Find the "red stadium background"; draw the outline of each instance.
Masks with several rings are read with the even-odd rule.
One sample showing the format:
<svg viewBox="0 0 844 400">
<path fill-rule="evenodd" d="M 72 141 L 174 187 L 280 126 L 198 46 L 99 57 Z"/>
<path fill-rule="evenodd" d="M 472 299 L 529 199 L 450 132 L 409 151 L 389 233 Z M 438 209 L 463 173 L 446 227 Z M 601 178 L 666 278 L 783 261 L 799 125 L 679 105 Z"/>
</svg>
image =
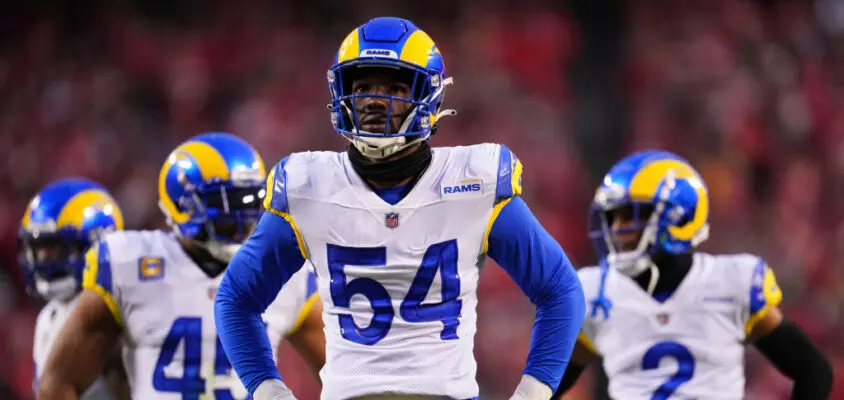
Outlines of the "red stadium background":
<svg viewBox="0 0 844 400">
<path fill-rule="evenodd" d="M 585 235 L 585 217 L 595 185 L 614 160 L 633 150 L 658 147 L 675 151 L 694 162 L 708 182 L 712 198 L 712 237 L 703 247 L 714 252 L 752 252 L 764 256 L 777 274 L 785 295 L 784 310 L 822 346 L 838 371 L 834 398 L 844 398 L 844 245 L 844 1 L 796 1 L 658 0 L 583 2 L 491 0 L 366 1 L 99 1 L 51 2 L 4 2 L 0 12 L 0 164 L 0 296 L 0 387 L 0 398 L 31 399 L 33 327 L 39 304 L 25 295 L 16 261 L 15 234 L 27 200 L 50 180 L 75 174 L 105 183 L 122 205 L 128 228 L 165 228 L 157 206 L 156 178 L 164 156 L 179 142 L 202 131 L 231 131 L 253 143 L 271 165 L 290 152 L 312 149 L 342 149 L 345 142 L 332 131 L 325 105 L 328 101 L 325 72 L 342 38 L 357 25 L 374 16 L 393 15 L 412 19 L 437 41 L 455 84 L 445 101 L 461 113 L 445 122 L 431 145 L 442 146 L 492 141 L 505 143 L 524 161 L 525 200 L 578 266 L 595 261 Z M 506 399 L 518 381 L 527 351 L 534 308 L 501 269 L 489 264 L 481 276 L 477 354 L 482 399 Z M 753 350 L 747 354 L 748 399 L 787 399 L 791 384 Z M 290 348 L 285 350 L 281 370 L 302 399 L 318 398 L 317 385 Z M 601 368 L 592 368 L 566 399 L 598 399 L 604 396 Z"/>
</svg>

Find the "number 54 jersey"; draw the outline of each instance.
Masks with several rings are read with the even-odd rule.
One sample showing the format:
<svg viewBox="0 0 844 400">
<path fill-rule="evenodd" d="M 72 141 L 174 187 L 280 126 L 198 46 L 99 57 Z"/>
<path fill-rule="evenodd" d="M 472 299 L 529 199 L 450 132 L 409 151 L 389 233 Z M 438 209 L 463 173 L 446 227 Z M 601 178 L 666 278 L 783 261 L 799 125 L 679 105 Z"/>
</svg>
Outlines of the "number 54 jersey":
<svg viewBox="0 0 844 400">
<path fill-rule="evenodd" d="M 247 392 L 235 374 L 218 338 L 213 317 L 213 301 L 222 275 L 212 278 L 206 275 L 185 252 L 174 234 L 161 231 L 121 231 L 108 234 L 87 253 L 82 286 L 99 294 L 123 329 L 123 359 L 134 399 L 166 400 L 207 399 L 226 400 L 247 398 Z M 317 296 L 311 296 L 315 291 L 315 282 L 309 279 L 309 268 L 303 267 L 282 290 L 263 316 L 274 350 L 282 336 L 295 330 L 300 316 L 304 316 Z"/>
<path fill-rule="evenodd" d="M 431 164 L 406 195 L 394 205 L 385 201 L 369 187 L 353 169 L 346 153 L 326 152 L 295 153 L 280 162 L 271 172 L 268 184 L 267 209 L 291 222 L 303 252 L 314 265 L 320 294 L 324 303 L 327 361 L 321 372 L 323 385 L 322 398 L 334 400 L 374 394 L 391 393 L 447 396 L 458 400 L 478 396 L 473 344 L 476 327 L 476 291 L 480 269 L 485 257 L 488 231 L 494 216 L 509 199 L 520 192 L 521 164 L 506 147 L 494 143 L 467 147 L 434 148 Z"/>
<path fill-rule="evenodd" d="M 744 352 L 747 337 L 757 322 L 772 308 L 780 303 L 782 295 L 772 271 L 760 258 L 750 255 L 711 255 L 697 252 L 690 270 L 675 292 L 665 302 L 658 302 L 627 276 L 609 269 L 605 285 L 605 295 L 612 303 L 608 319 L 600 309 L 595 317 L 591 316 L 591 306 L 587 304 L 587 314 L 579 339 L 581 343 L 603 357 L 603 365 L 609 379 L 609 395 L 615 399 L 744 399 Z M 579 271 L 587 302 L 597 297 L 602 271 L 598 267 L 587 267 Z"/>
</svg>

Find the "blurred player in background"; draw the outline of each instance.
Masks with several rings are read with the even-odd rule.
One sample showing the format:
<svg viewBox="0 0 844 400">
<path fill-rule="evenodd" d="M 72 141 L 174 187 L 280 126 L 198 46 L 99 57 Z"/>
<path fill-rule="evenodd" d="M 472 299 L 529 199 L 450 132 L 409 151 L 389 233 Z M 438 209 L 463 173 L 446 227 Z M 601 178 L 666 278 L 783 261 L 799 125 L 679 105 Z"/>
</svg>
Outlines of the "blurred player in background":
<svg viewBox="0 0 844 400">
<path fill-rule="evenodd" d="M 764 260 L 751 254 L 714 255 L 694 251 L 708 236 L 709 199 L 706 185 L 690 164 L 676 155 L 662 151 L 644 151 L 628 156 L 611 169 L 596 192 L 591 213 L 590 237 L 595 245 L 602 266 L 583 268 L 579 272 L 591 308 L 557 396 L 573 385 L 585 366 L 598 356 L 603 357 L 603 366 L 609 378 L 609 395 L 617 399 L 740 399 L 744 397 L 744 352 L 746 344 L 753 344 L 785 375 L 794 380 L 792 399 L 826 399 L 831 389 L 832 369 L 826 358 L 796 325 L 784 318 L 778 307 L 782 297 L 773 272 Z"/>
<path fill-rule="evenodd" d="M 247 393 L 234 374 L 217 336 L 213 320 L 213 300 L 221 277 L 232 255 L 253 230 L 262 212 L 266 171 L 260 155 L 244 141 L 230 134 L 211 133 L 197 136 L 180 145 L 168 157 L 159 175 L 160 205 L 174 231 L 125 231 L 106 235 L 87 253 L 83 286 L 85 290 L 46 367 L 38 393 L 40 399 L 72 399 L 92 380 L 107 350 L 122 336 L 124 343 L 124 358 L 134 399 L 244 399 Z M 325 358 L 320 305 L 313 293 L 315 287 L 306 268 L 291 278 L 291 285 L 281 292 L 267 311 L 265 322 L 276 346 L 283 333 L 317 372 Z"/>
<path fill-rule="evenodd" d="M 35 368 L 35 379 L 33 389 L 37 391 L 38 381 L 44 370 L 45 364 L 59 333 L 76 305 L 81 289 L 85 253 L 105 232 L 123 230 L 123 217 L 120 209 L 108 191 L 98 184 L 82 178 L 68 178 L 56 181 L 43 188 L 29 203 L 18 232 L 19 260 L 29 293 L 47 301 L 37 317 L 33 353 Z M 105 399 L 128 399 L 126 376 L 120 358 L 119 345 L 109 349 L 105 349 L 107 360 L 104 368 L 94 371 L 98 377 L 87 389 L 81 398 L 94 400 Z"/>
<path fill-rule="evenodd" d="M 562 248 L 542 227 L 520 197 L 522 164 L 506 146 L 493 144 L 431 149 L 426 140 L 435 132 L 440 118 L 455 111 L 441 109 L 444 90 L 449 83 L 440 52 L 430 37 L 408 20 L 385 17 L 373 19 L 351 32 L 342 43 L 327 77 L 331 95 L 330 114 L 335 130 L 352 143 L 345 152 L 294 153 L 276 165 L 267 181 L 266 213 L 254 234 L 234 257 L 220 287 L 215 307 L 216 320 L 222 343 L 242 381 L 257 400 L 294 398 L 277 372 L 259 317 L 281 288 L 288 285 L 306 259 L 314 264 L 325 309 L 327 361 L 322 371 L 322 399 L 379 398 L 477 398 L 479 392 L 473 348 L 476 320 L 477 288 L 480 271 L 487 254 L 498 262 L 538 308 L 526 367 L 513 399 L 549 399 L 562 377 L 583 318 L 585 300 L 580 283 Z"/>
</svg>

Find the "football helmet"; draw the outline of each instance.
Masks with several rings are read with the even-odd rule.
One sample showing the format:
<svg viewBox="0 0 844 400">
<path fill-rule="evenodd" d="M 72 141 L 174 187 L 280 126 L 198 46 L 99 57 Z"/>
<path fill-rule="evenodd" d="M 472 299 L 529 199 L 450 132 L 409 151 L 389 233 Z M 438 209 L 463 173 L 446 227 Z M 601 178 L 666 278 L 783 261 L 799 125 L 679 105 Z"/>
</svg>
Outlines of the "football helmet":
<svg viewBox="0 0 844 400">
<path fill-rule="evenodd" d="M 159 175 L 159 206 L 165 215 L 168 223 L 179 236 L 193 240 L 208 251 L 215 259 L 227 263 L 252 232 L 263 211 L 262 201 L 266 194 L 264 186 L 266 171 L 264 163 L 258 152 L 245 141 L 229 133 L 205 133 L 194 137 L 181 144 L 168 155 Z"/>
<path fill-rule="evenodd" d="M 56 181 L 43 188 L 29 203 L 22 219 L 18 235 L 19 260 L 28 292 L 37 294 L 47 300 L 70 300 L 81 288 L 82 274 L 84 267 L 84 255 L 88 248 L 99 239 L 103 233 L 123 229 L 123 215 L 116 202 L 104 187 L 87 179 L 69 178 Z"/>
<path fill-rule="evenodd" d="M 671 255 L 687 254 L 709 237 L 709 203 L 708 190 L 699 173 L 684 159 L 670 152 L 649 150 L 635 153 L 621 160 L 611 168 L 596 191 L 589 215 L 589 235 L 599 260 L 604 268 L 613 268 L 629 276 L 636 276 L 648 269 L 652 271 L 648 292 L 652 294 L 658 278 L 658 270 L 653 263 L 652 256 L 659 252 Z M 630 223 L 617 227 L 613 226 L 614 213 L 626 208 Z M 618 241 L 621 235 L 638 235 L 638 241 L 632 246 L 625 246 Z"/>
<path fill-rule="evenodd" d="M 441 110 L 446 86 L 452 84 L 452 79 L 446 76 L 443 57 L 431 37 L 408 20 L 394 17 L 379 17 L 371 20 L 352 31 L 343 41 L 327 74 L 331 102 L 328 106 L 334 129 L 343 137 L 350 141 L 363 155 L 375 159 L 387 157 L 411 145 L 427 139 L 435 133 L 441 116 L 457 114 L 454 110 Z M 389 122 L 382 132 L 363 132 L 355 103 L 361 97 L 384 98 L 390 102 L 401 101 L 409 103 L 410 107 L 397 132 L 391 132 Z M 376 93 L 358 94 L 352 92 L 352 85 L 356 74 L 364 68 L 388 68 L 405 77 L 410 88 L 411 99 Z M 391 121 L 392 107 L 388 107 L 387 121 Z"/>
</svg>

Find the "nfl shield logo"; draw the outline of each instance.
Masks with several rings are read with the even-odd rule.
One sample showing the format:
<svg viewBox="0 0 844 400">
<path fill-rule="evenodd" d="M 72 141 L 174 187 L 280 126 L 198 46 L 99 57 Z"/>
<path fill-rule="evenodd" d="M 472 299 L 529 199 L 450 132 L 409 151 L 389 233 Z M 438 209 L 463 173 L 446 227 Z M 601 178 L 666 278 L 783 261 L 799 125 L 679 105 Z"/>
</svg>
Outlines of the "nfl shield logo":
<svg viewBox="0 0 844 400">
<path fill-rule="evenodd" d="M 396 229 L 399 225 L 399 217 L 398 213 L 396 213 L 390 212 L 392 213 L 387 213 L 385 219 L 385 226 L 391 229 Z"/>
<path fill-rule="evenodd" d="M 207 296 L 208 294 L 209 299 L 214 300 L 217 291 L 217 287 L 209 287 L 207 291 Z"/>
<path fill-rule="evenodd" d="M 663 325 L 667 324 L 669 320 L 669 315 L 666 313 L 661 313 L 657 315 L 657 319 L 660 324 Z"/>
</svg>

